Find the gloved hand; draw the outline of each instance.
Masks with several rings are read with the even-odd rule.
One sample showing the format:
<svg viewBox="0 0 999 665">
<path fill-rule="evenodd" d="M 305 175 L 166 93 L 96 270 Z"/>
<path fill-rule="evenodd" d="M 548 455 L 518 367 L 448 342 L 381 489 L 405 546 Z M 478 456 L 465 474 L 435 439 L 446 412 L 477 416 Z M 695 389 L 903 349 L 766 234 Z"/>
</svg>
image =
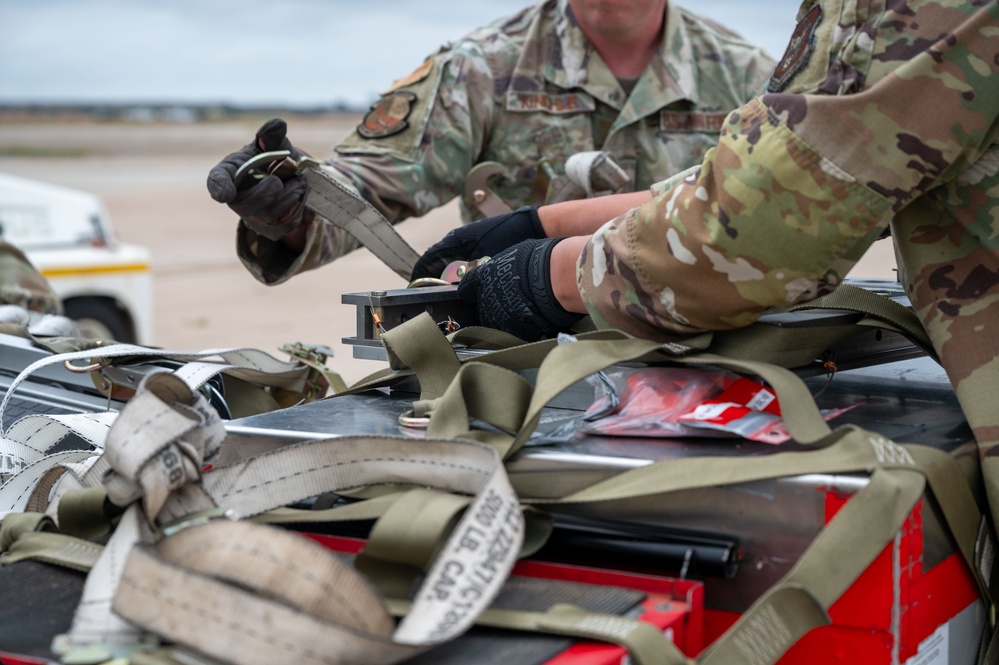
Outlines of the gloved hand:
<svg viewBox="0 0 999 665">
<path fill-rule="evenodd" d="M 476 304 L 480 325 L 505 331 L 527 342 L 551 336 L 577 322 L 584 315 L 566 311 L 559 303 L 554 294 L 550 274 L 551 253 L 555 245 L 563 239 L 528 239 L 492 257 L 490 261 L 471 270 L 458 285 L 457 293 L 463 301 Z"/>
<path fill-rule="evenodd" d="M 444 270 L 452 261 L 461 260 L 469 261 L 487 256 L 492 256 L 524 240 L 533 239 L 542 239 L 546 237 L 537 212 L 537 206 L 524 206 L 513 212 L 483 219 L 452 230 L 441 240 L 429 248 L 416 263 L 413 270 L 411 281 L 425 277 L 440 278 Z"/>
<path fill-rule="evenodd" d="M 237 190 L 234 178 L 236 171 L 248 160 L 259 153 L 280 150 L 288 150 L 296 161 L 305 154 L 293 146 L 286 136 L 287 124 L 283 119 L 268 120 L 257 132 L 254 141 L 242 149 L 227 156 L 210 171 L 207 181 L 207 187 L 212 198 L 221 203 L 226 203 L 252 230 L 269 239 L 276 240 L 288 234 L 315 214 L 305 208 L 304 203 L 308 188 L 304 175 L 298 174 L 285 181 L 274 175 L 268 176 L 250 187 L 241 191 Z"/>
</svg>

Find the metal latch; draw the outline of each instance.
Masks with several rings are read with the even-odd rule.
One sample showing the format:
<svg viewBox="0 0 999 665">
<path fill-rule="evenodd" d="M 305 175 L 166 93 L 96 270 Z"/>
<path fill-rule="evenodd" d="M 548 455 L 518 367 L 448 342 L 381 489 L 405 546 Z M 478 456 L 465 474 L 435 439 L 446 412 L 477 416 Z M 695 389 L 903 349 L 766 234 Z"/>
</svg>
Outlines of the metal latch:
<svg viewBox="0 0 999 665">
<path fill-rule="evenodd" d="M 407 288 L 419 288 L 433 286 L 445 286 L 459 283 L 464 276 L 474 268 L 479 266 L 489 261 L 491 257 L 487 257 L 489 256 L 469 261 L 453 261 L 447 265 L 439 278 L 426 277 L 415 280 L 409 284 Z"/>
<path fill-rule="evenodd" d="M 317 168 L 322 165 L 319 161 L 309 156 L 303 156 L 297 160 L 291 157 L 291 152 L 287 150 L 280 150 L 261 153 L 251 158 L 239 167 L 234 176 L 234 182 L 237 190 L 244 190 L 271 175 L 275 175 L 283 181 L 289 179 L 297 172 L 305 168 Z"/>
</svg>

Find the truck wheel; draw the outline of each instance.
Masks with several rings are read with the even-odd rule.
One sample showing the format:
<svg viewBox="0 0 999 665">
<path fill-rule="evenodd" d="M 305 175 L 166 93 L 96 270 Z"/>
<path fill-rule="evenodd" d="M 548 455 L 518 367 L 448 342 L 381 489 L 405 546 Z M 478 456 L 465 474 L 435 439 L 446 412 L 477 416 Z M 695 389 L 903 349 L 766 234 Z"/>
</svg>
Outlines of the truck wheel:
<svg viewBox="0 0 999 665">
<path fill-rule="evenodd" d="M 135 336 L 128 315 L 112 301 L 95 298 L 79 298 L 64 302 L 65 315 L 77 322 L 80 327 L 84 337 L 98 339 L 106 339 L 126 343 L 135 343 Z"/>
</svg>

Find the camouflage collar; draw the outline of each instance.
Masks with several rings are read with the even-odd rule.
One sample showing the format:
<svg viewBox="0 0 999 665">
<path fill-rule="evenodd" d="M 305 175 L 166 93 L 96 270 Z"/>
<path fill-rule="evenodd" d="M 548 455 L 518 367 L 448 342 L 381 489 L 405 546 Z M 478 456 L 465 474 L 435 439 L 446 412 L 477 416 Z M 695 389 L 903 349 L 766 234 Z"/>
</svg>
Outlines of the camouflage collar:
<svg viewBox="0 0 999 665">
<path fill-rule="evenodd" d="M 575 20 L 567 0 L 549 0 L 541 5 L 530 27 L 523 51 L 514 71 L 511 87 L 516 90 L 540 90 L 546 81 L 565 89 L 581 89 L 602 102 L 622 112 L 612 131 L 653 113 L 679 100 L 697 101 L 694 61 L 682 14 L 670 3 L 667 10 L 667 27 L 659 52 L 641 76 L 630 97 L 626 96 L 617 80 L 592 46 Z"/>
<path fill-rule="evenodd" d="M 654 60 L 652 64 L 655 67 L 664 66 L 671 76 L 677 93 L 683 97 L 695 103 L 699 101 L 697 93 L 698 70 L 696 66 L 696 58 L 691 45 L 691 40 L 686 29 L 686 22 L 681 10 L 672 3 L 667 4 L 667 22 L 666 31 L 661 49 L 661 58 Z M 661 79 L 668 80 L 668 76 Z"/>
<path fill-rule="evenodd" d="M 694 55 L 682 12 L 671 3 L 667 4 L 667 24 L 660 50 L 647 67 L 620 112 L 610 131 L 611 135 L 622 128 L 678 102 L 686 101 L 695 106 L 699 100 L 697 92 L 697 74 Z"/>
</svg>

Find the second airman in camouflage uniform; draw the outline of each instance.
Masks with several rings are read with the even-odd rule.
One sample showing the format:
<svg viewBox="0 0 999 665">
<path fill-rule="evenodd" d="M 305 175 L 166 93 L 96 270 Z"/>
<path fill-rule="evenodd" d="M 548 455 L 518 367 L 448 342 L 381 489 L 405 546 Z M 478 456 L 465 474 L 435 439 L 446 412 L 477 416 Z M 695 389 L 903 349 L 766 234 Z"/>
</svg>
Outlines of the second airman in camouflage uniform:
<svg viewBox="0 0 999 665">
<path fill-rule="evenodd" d="M 767 308 L 805 301 L 833 290 L 886 226 L 891 225 L 903 282 L 937 350 L 983 452 L 983 467 L 993 515 L 999 515 L 999 246 L 999 6 L 995 0 L 902 0 L 893 3 L 809 0 L 802 6 L 795 35 L 771 82 L 769 93 L 737 110 L 725 121 L 719 144 L 697 168 L 655 187 L 655 200 L 608 223 L 585 247 L 578 265 L 578 284 L 588 311 L 598 324 L 658 340 L 695 331 L 731 329 L 751 323 Z"/>
<path fill-rule="evenodd" d="M 565 178 L 564 163 L 573 153 L 607 150 L 630 178 L 618 191 L 640 190 L 696 163 L 715 142 L 727 113 L 762 91 L 774 66 L 770 57 L 724 27 L 668 3 L 661 43 L 644 71 L 635 81 L 616 77 L 586 37 L 570 6 L 574 0 L 548 0 L 476 31 L 433 56 L 386 91 L 323 168 L 366 198 L 392 223 L 423 214 L 461 196 L 464 221 L 482 217 L 465 185 L 475 165 L 496 161 L 507 173 L 490 181 L 492 191 L 511 208 L 544 203 L 557 193 Z M 356 241 L 330 223 L 307 218 L 308 230 L 303 251 L 292 251 L 241 223 L 238 230 L 237 251 L 248 270 L 263 283 L 278 284 L 299 272 L 321 266 L 357 247 Z"/>
</svg>

